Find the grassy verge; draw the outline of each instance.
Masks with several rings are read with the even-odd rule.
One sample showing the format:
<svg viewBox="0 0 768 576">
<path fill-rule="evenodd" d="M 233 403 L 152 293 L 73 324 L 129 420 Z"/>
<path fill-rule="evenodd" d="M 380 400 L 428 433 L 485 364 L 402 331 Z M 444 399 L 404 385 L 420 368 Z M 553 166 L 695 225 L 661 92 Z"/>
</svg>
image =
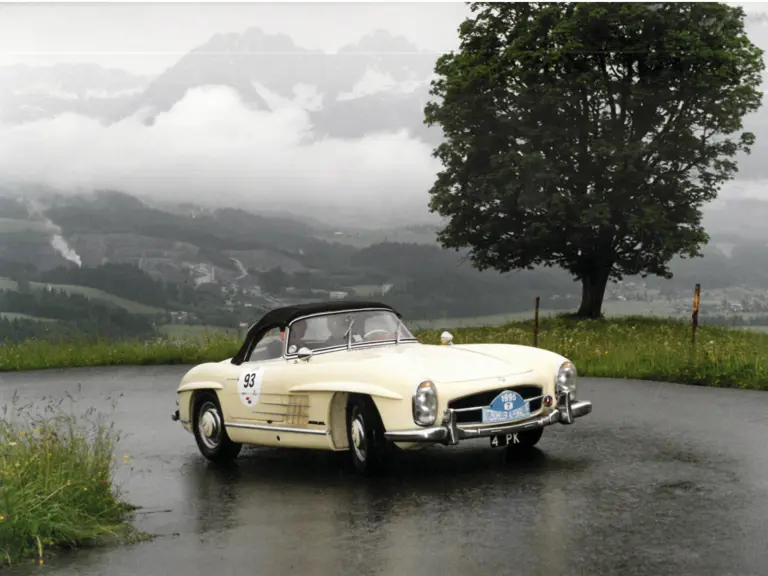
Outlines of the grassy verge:
<svg viewBox="0 0 768 576">
<path fill-rule="evenodd" d="M 695 350 L 691 344 L 691 328 L 689 322 L 643 317 L 628 317 L 603 320 L 577 320 L 563 317 L 541 321 L 537 346 L 562 354 L 574 361 L 581 376 L 643 379 L 712 386 L 768 390 L 768 334 L 751 331 L 710 326 L 698 327 Z M 529 320 L 498 327 L 463 328 L 452 330 L 455 343 L 499 342 L 531 345 L 533 341 L 533 323 Z M 420 332 L 423 341 L 438 342 L 440 330 Z"/>
<path fill-rule="evenodd" d="M 117 342 L 102 341 L 74 343 L 62 342 L 32 341 L 16 344 L 0 345 L 0 372 L 45 369 L 95 366 L 192 364 L 207 361 L 222 360 L 233 355 L 240 346 L 240 341 L 217 332 L 210 332 L 200 337 L 182 341 L 176 340 L 160 339 L 155 341 L 141 341 L 129 340 Z"/>
<path fill-rule="evenodd" d="M 592 321 L 577 321 L 563 316 L 542 320 L 539 333 L 539 346 L 572 358 L 582 376 L 650 379 L 704 385 L 759 389 L 768 389 L 768 365 L 764 359 L 768 350 L 768 334 L 710 326 L 698 327 L 696 350 L 691 347 L 691 334 L 688 322 L 639 317 L 614 318 Z M 19 345 L 0 346 L 0 371 L 102 365 L 190 364 L 224 359 L 234 354 L 240 345 L 239 338 L 209 332 L 201 338 L 182 342 L 160 341 L 150 343 L 134 342 L 109 343 L 105 342 L 81 345 L 32 342 Z M 486 342 L 532 345 L 532 321 L 510 323 L 502 326 L 451 329 L 455 343 Z M 427 330 L 416 333 L 426 343 L 438 343 L 441 330 Z"/>
<path fill-rule="evenodd" d="M 0 566 L 18 563 L 31 559 L 42 565 L 46 557 L 57 550 L 139 537 L 127 520 L 133 508 L 119 501 L 113 482 L 115 432 L 91 411 L 79 416 L 64 413 L 60 406 L 48 405 L 36 414 L 27 408 L 6 405 L 0 425 L 0 559 Z"/>
</svg>

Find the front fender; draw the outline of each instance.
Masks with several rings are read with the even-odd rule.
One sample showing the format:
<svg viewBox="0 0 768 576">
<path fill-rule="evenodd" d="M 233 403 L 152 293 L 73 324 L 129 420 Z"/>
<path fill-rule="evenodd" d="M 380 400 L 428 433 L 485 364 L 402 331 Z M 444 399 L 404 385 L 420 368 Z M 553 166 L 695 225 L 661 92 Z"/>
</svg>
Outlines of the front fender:
<svg viewBox="0 0 768 576">
<path fill-rule="evenodd" d="M 402 395 L 378 385 L 359 382 L 332 381 L 299 385 L 292 387 L 289 391 L 293 393 L 328 392 L 340 392 L 366 395 L 394 400 L 403 400 Z"/>
<path fill-rule="evenodd" d="M 180 385 L 177 389 L 177 394 L 180 394 L 184 392 L 199 390 L 223 390 L 223 386 L 221 383 L 213 381 L 194 381 L 184 384 Z"/>
<path fill-rule="evenodd" d="M 218 392 L 224 389 L 222 384 L 214 381 L 193 381 L 180 385 L 177 389 L 177 395 L 178 397 L 177 404 L 179 412 L 179 418 L 184 428 L 191 432 L 192 408 L 192 399 L 195 392 L 201 390 L 212 390 Z"/>
</svg>

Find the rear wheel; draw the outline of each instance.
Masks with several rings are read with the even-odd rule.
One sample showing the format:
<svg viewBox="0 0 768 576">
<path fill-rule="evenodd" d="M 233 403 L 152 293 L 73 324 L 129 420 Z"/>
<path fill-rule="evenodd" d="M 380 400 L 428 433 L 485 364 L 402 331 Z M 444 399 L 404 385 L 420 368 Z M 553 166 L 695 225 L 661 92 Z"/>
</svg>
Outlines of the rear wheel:
<svg viewBox="0 0 768 576">
<path fill-rule="evenodd" d="M 240 453 L 242 445 L 231 441 L 224 426 L 224 420 L 220 404 L 215 393 L 207 392 L 200 395 L 195 402 L 195 408 L 193 428 L 197 444 L 201 453 L 210 461 L 218 463 L 225 463 L 234 460 Z"/>
<path fill-rule="evenodd" d="M 394 446 L 385 439 L 383 423 L 371 398 L 360 396 L 352 396 L 349 401 L 347 407 L 347 434 L 352 462 L 358 472 L 365 475 L 371 475 L 384 472 L 389 465 Z"/>
</svg>

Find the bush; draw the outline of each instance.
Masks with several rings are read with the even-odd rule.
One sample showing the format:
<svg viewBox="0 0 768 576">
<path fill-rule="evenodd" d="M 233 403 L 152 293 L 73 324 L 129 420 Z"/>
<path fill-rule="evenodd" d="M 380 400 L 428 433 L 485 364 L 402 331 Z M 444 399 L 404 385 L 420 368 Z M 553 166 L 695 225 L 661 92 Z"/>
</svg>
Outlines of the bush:
<svg viewBox="0 0 768 576">
<path fill-rule="evenodd" d="M 113 484 L 115 431 L 91 410 L 80 416 L 64 413 L 59 404 L 48 404 L 36 414 L 28 407 L 12 409 L 9 417 L 9 405 L 4 406 L 5 415 L 0 423 L 0 542 L 1 564 L 10 564 L 31 556 L 41 564 L 48 553 L 57 549 L 99 544 L 111 539 L 129 538 L 138 536 L 127 520 L 133 508 L 119 501 Z M 16 396 L 11 404 L 18 404 Z"/>
</svg>

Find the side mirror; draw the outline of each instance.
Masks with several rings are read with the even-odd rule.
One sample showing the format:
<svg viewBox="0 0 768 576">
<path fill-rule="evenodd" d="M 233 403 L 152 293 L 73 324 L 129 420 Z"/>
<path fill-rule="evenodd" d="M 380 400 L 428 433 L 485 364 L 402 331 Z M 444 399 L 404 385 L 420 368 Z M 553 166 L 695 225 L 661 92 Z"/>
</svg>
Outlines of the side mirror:
<svg viewBox="0 0 768 576">
<path fill-rule="evenodd" d="M 304 360 L 308 361 L 312 356 L 313 355 L 313 351 L 307 347 L 301 347 L 298 352 L 297 354 L 298 358 Z"/>
<path fill-rule="evenodd" d="M 440 335 L 442 345 L 452 345 L 453 336 L 450 332 L 446 331 L 445 331 Z"/>
</svg>

